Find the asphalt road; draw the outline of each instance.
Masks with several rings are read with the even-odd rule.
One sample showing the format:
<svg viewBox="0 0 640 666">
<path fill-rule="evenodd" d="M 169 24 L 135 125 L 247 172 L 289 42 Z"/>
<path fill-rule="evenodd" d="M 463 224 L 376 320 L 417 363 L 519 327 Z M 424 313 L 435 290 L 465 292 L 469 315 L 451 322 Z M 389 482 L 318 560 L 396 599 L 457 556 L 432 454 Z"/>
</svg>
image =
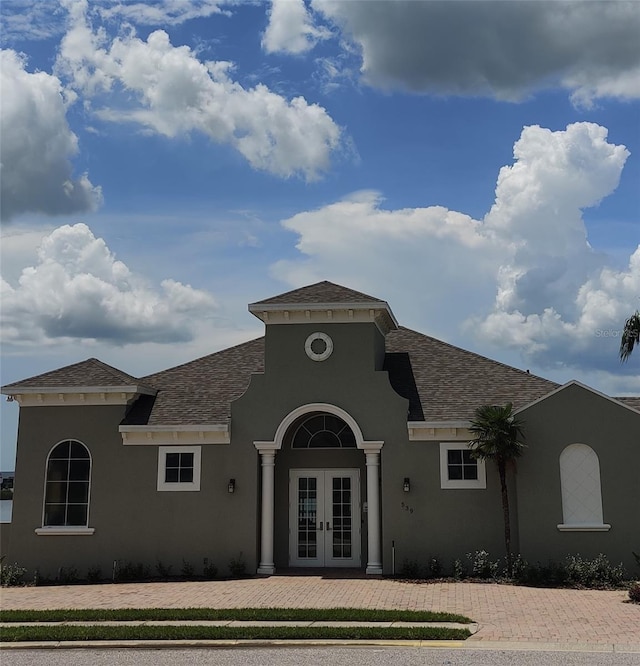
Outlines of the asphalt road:
<svg viewBox="0 0 640 666">
<path fill-rule="evenodd" d="M 221 666 L 300 666 L 321 664 L 327 666 L 426 666 L 640 666 L 640 653 L 632 654 L 605 652 L 497 651 L 465 649 L 390 647 L 265 648 L 197 648 L 185 649 L 164 647 L 159 649 L 79 649 L 17 650 L 5 651 L 2 656 L 2 664 L 14 666 Z"/>
</svg>

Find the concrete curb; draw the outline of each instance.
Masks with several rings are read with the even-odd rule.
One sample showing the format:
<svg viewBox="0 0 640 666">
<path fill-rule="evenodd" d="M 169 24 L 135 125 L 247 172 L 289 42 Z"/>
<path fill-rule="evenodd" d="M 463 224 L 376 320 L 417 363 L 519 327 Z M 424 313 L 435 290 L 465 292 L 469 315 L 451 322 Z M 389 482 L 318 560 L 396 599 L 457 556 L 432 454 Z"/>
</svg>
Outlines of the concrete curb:
<svg viewBox="0 0 640 666">
<path fill-rule="evenodd" d="M 69 641 L 61 642 L 51 641 L 0 643 L 0 649 L 7 650 L 50 649 L 117 649 L 198 648 L 211 648 L 226 649 L 238 647 L 342 647 L 364 647 L 369 646 L 444 649 L 522 651 L 580 652 L 640 654 L 640 645 L 567 643 L 480 641 L 440 641 L 344 640 L 323 640 L 319 639 L 303 640 L 286 640 L 232 639 L 230 640 L 165 640 L 95 641 Z"/>
</svg>

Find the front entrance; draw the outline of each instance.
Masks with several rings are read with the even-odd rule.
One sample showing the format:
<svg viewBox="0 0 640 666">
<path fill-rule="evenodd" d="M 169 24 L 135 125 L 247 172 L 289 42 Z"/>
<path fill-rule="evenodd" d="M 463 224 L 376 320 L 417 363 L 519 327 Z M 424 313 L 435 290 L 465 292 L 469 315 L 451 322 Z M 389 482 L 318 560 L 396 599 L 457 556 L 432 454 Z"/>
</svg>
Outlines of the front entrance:
<svg viewBox="0 0 640 666">
<path fill-rule="evenodd" d="M 359 469 L 338 469 L 324 470 L 312 469 L 308 470 L 290 470 L 289 487 L 289 565 L 300 567 L 360 567 L 360 502 Z"/>
</svg>

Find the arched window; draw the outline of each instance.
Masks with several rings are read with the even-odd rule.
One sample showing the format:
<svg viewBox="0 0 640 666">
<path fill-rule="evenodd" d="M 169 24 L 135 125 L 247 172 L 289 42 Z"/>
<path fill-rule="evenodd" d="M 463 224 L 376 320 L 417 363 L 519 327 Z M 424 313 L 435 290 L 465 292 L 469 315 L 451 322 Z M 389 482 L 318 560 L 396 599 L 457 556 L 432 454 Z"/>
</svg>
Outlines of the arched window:
<svg viewBox="0 0 640 666">
<path fill-rule="evenodd" d="M 323 413 L 314 413 L 307 416 L 299 425 L 293 437 L 292 448 L 356 448 L 355 436 L 349 426 L 341 419 L 333 414 Z"/>
<path fill-rule="evenodd" d="M 608 530 L 611 526 L 603 524 L 603 513 L 600 478 L 600 470 L 598 456 L 592 448 L 584 444 L 577 443 L 567 446 L 560 455 L 560 466 L 563 518 L 563 524 L 557 526 L 561 530 Z"/>
<path fill-rule="evenodd" d="M 91 458 L 88 450 L 85 445 L 78 441 L 72 440 L 66 440 L 56 445 L 51 451 L 47 461 L 43 525 L 47 527 L 56 526 L 87 526 L 88 522 L 89 492 L 91 469 Z"/>
</svg>

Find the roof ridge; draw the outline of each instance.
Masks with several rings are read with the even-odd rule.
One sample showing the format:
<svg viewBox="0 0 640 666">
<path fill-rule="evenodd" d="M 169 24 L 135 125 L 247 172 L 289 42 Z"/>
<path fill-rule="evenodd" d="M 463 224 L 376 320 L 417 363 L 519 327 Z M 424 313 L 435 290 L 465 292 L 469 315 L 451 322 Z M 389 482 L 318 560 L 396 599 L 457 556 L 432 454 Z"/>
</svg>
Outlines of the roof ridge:
<svg viewBox="0 0 640 666">
<path fill-rule="evenodd" d="M 250 303 L 249 307 L 257 305 L 286 304 L 289 297 L 298 297 L 300 292 L 305 293 L 313 293 L 319 290 L 319 288 L 336 289 L 346 293 L 344 294 L 362 298 L 364 302 L 368 302 L 385 303 L 386 301 L 377 297 L 372 296 L 361 291 L 327 280 L 323 280 L 312 284 L 301 286 L 273 296 Z M 290 302 L 294 303 L 298 303 L 297 298 Z M 330 302 L 335 302 L 332 298 Z M 333 296 L 329 293 L 329 297 Z"/>
<path fill-rule="evenodd" d="M 400 325 L 399 330 L 403 330 L 417 335 L 421 337 L 430 339 L 446 347 L 471 356 L 482 359 L 491 363 L 519 373 L 527 377 L 532 377 L 558 387 L 562 385 L 561 384 L 540 376 L 496 360 L 480 354 L 444 341 L 440 339 Z"/>
<path fill-rule="evenodd" d="M 137 381 L 140 379 L 134 376 L 106 363 L 95 357 L 91 357 L 85 361 L 92 362 L 100 367 L 106 371 L 110 374 L 119 379 L 127 378 L 128 379 L 133 379 Z"/>
</svg>

